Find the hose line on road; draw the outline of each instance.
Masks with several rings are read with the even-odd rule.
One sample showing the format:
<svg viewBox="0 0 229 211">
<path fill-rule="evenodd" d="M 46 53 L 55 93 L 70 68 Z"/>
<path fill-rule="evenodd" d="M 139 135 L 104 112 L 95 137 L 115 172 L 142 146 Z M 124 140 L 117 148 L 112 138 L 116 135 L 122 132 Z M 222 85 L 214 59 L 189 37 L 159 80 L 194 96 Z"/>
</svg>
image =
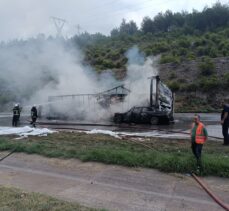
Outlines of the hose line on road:
<svg viewBox="0 0 229 211">
<path fill-rule="evenodd" d="M 122 126 L 115 124 L 108 124 L 90 123 L 67 123 L 49 122 L 37 122 L 38 125 L 43 126 L 48 126 L 46 127 L 53 126 L 59 126 L 59 128 L 60 129 L 80 130 L 80 129 L 79 129 L 71 127 L 67 127 L 63 128 L 63 126 L 93 126 L 110 127 L 115 127 L 119 126 L 119 128 L 124 129 L 129 129 L 144 130 L 148 129 L 149 130 L 165 132 L 170 133 L 175 133 L 179 134 L 190 135 L 190 133 L 189 132 L 181 131 L 169 130 L 165 129 L 153 128 L 148 128 L 136 126 L 130 126 L 122 125 Z M 211 138 L 222 140 L 223 138 L 218 137 L 209 135 L 208 137 Z M 117 131 L 117 129 L 115 130 L 111 130 L 113 131 Z M 54 128 L 54 129 L 58 129 L 58 128 Z M 86 130 L 85 129 L 81 129 L 82 130 Z"/>
<path fill-rule="evenodd" d="M 203 184 L 205 183 L 193 173 L 191 174 L 194 178 L 200 185 L 208 194 L 211 198 L 214 198 L 212 199 L 216 202 L 223 208 L 227 211 L 229 211 L 229 205 L 226 204 L 215 195 L 206 185 L 207 184 Z"/>
<path fill-rule="evenodd" d="M 4 160 L 4 159 L 8 157 L 16 151 L 16 148 L 14 149 L 8 153 L 8 154 L 1 158 L 0 157 L 0 162 Z"/>
</svg>

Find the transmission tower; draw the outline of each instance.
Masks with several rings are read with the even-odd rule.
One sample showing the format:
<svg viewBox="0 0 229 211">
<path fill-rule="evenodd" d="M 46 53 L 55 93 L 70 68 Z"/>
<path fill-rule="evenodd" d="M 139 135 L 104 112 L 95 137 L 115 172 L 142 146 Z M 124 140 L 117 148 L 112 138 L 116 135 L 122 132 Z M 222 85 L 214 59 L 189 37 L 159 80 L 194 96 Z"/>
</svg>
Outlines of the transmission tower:
<svg viewBox="0 0 229 211">
<path fill-rule="evenodd" d="M 62 37 L 62 30 L 64 26 L 64 25 L 67 21 L 63 19 L 55 17 L 51 17 L 51 19 L 52 19 L 57 31 L 57 37 Z"/>
</svg>

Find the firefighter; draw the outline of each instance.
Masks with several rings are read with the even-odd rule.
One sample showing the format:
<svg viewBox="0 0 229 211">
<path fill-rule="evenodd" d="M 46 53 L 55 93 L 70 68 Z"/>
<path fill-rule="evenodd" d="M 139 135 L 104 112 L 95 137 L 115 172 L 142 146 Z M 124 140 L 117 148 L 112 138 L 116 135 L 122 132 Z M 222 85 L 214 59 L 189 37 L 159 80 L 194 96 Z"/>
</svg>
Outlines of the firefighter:
<svg viewBox="0 0 229 211">
<path fill-rule="evenodd" d="M 197 161 L 197 173 L 201 173 L 202 169 L 201 155 L 203 144 L 206 142 L 208 135 L 207 131 L 204 125 L 200 120 L 200 116 L 196 114 L 194 117 L 194 121 L 192 125 L 191 132 L 191 145 L 192 151 Z"/>
<path fill-rule="evenodd" d="M 13 109 L 13 115 L 12 126 L 17 127 L 20 116 L 20 109 L 18 104 L 15 104 L 14 108 Z"/>
<path fill-rule="evenodd" d="M 32 124 L 34 128 L 36 125 L 35 126 L 36 120 L 38 116 L 36 105 L 32 105 L 34 106 L 31 108 L 31 117 L 32 121 L 31 122 L 31 126 Z"/>
</svg>

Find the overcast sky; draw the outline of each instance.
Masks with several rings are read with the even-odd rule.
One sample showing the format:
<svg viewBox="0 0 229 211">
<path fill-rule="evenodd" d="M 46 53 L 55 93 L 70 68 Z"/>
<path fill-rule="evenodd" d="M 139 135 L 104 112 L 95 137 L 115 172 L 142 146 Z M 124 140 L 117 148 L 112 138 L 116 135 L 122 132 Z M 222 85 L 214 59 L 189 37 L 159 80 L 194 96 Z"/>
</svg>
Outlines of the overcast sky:
<svg viewBox="0 0 229 211">
<path fill-rule="evenodd" d="M 47 36 L 51 35 L 56 36 L 56 29 L 53 20 L 49 17 L 58 17 L 67 21 L 64 26 L 62 32 L 64 37 L 70 37 L 78 32 L 88 31 L 90 33 L 100 32 L 104 34 L 108 35 L 112 29 L 120 25 L 122 18 L 128 20 L 134 20 L 139 26 L 144 16 L 154 17 L 158 12 L 164 12 L 169 9 L 175 12 L 181 11 L 183 10 L 191 12 L 193 9 L 202 10 L 206 5 L 210 7 L 217 1 L 215 0 L 0 0 L 0 41 L 8 41 L 14 39 L 25 39 L 29 37 L 34 37 L 41 32 Z M 229 0 L 220 0 L 220 2 L 224 4 L 229 2 Z"/>
</svg>

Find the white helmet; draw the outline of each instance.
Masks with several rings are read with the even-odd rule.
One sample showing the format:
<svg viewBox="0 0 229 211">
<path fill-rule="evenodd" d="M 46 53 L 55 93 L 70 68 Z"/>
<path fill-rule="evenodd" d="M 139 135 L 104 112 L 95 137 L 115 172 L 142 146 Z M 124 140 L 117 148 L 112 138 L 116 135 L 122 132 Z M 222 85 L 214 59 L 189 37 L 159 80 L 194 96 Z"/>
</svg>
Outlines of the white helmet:
<svg viewBox="0 0 229 211">
<path fill-rule="evenodd" d="M 19 105 L 16 103 L 15 106 L 16 107 Z"/>
</svg>

